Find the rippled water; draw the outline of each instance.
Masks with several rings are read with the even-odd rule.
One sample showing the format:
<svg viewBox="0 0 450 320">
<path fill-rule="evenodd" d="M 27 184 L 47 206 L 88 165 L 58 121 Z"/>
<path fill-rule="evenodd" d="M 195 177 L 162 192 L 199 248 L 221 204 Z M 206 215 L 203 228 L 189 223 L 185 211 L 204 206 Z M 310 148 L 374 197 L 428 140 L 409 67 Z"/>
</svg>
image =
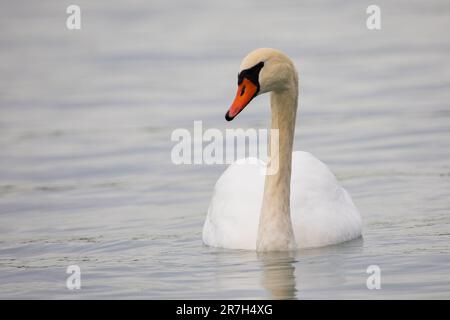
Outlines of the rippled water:
<svg viewBox="0 0 450 320">
<path fill-rule="evenodd" d="M 368 31 L 365 25 L 367 3 L 335 1 L 260 1 L 218 2 L 122 1 L 81 1 L 82 31 L 65 30 L 66 8 L 72 1 L 0 2 L 0 298 L 360 298 L 450 298 L 450 37 L 450 6 L 448 1 L 376 1 L 382 11 L 382 31 Z M 232 123 L 225 123 L 224 115 L 235 92 L 237 70 L 242 57 L 252 49 L 264 46 L 279 48 L 292 56 L 300 71 L 301 97 L 295 144 L 296 149 L 308 150 L 328 164 L 351 194 L 364 219 L 363 239 L 332 247 L 300 251 L 291 255 L 213 249 L 202 245 L 201 230 L 214 183 L 226 166 L 191 165 L 175 166 L 170 162 L 171 132 L 176 128 L 193 129 L 193 120 L 202 120 L 204 128 L 266 128 L 269 122 L 268 96 L 259 97 Z M 66 290 L 66 267 L 79 264 L 82 274 L 82 290 Z M 381 290 L 366 289 L 366 267 L 375 264 L 381 268 Z"/>
</svg>

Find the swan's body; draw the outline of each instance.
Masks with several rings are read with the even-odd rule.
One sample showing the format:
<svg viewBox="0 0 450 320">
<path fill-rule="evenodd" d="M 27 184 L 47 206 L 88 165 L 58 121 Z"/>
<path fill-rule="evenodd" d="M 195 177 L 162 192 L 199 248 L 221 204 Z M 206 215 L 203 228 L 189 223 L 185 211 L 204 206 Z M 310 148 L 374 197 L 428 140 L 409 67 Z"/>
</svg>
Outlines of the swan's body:
<svg viewBox="0 0 450 320">
<path fill-rule="evenodd" d="M 326 165 L 309 153 L 301 151 L 293 152 L 290 205 L 292 222 L 297 248 L 319 247 L 342 242 L 359 237 L 361 233 L 361 220 L 358 212 L 346 190 L 339 185 L 335 177 Z M 260 174 L 265 167 L 261 160 L 256 164 L 250 160 L 244 163 L 237 162 L 229 166 L 216 183 L 203 231 L 203 241 L 210 246 L 226 248 L 255 250 L 264 188 L 264 175 Z"/>
<path fill-rule="evenodd" d="M 272 131 L 279 132 L 279 139 L 271 132 L 269 151 L 269 160 L 267 166 L 260 161 L 253 165 L 246 161 L 238 161 L 231 165 L 217 181 L 203 230 L 203 240 L 205 244 L 217 247 L 237 249 L 246 249 L 262 251 L 281 251 L 335 244 L 357 238 L 361 235 L 361 218 L 348 193 L 338 183 L 335 177 L 324 164 L 307 152 L 292 152 L 298 96 L 298 76 L 292 61 L 285 55 L 277 50 L 264 48 L 253 51 L 242 62 L 236 98 L 226 115 L 226 120 L 231 120 L 258 94 L 271 91 Z M 264 176 L 263 171 L 271 173 Z"/>
</svg>

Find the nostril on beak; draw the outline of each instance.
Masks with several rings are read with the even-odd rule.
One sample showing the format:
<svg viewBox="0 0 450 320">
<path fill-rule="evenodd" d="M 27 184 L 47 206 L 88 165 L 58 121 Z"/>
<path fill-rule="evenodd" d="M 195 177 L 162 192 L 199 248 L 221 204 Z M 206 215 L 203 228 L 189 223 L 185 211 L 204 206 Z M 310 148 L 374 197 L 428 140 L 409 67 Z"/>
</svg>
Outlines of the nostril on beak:
<svg viewBox="0 0 450 320">
<path fill-rule="evenodd" d="M 245 92 L 246 86 L 244 85 L 242 88 L 240 95 L 241 97 Z"/>
</svg>

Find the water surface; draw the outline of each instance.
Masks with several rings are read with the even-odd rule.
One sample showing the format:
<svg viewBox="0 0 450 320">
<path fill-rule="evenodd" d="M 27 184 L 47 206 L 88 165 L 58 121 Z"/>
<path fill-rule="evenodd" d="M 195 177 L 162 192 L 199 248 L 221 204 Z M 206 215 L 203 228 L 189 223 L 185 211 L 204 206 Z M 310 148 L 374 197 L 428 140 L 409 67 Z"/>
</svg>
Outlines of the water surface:
<svg viewBox="0 0 450 320">
<path fill-rule="evenodd" d="M 28 2 L 0 2 L 0 298 L 64 299 L 133 298 L 143 299 L 206 298 L 288 298 L 301 299 L 320 298 L 365 299 L 450 298 L 450 38 L 450 6 L 447 1 L 377 1 L 382 10 L 382 31 L 366 30 L 366 3 L 333 1 L 246 1 L 232 2 L 192 1 L 188 2 L 148 1 L 77 1 L 82 10 L 82 31 L 69 31 L 65 27 L 67 1 Z M 252 252 L 206 248 L 201 241 L 201 231 L 214 183 L 226 167 L 201 165 L 174 166 L 170 160 L 172 130 L 179 128 L 193 129 L 194 120 L 202 120 L 204 128 L 267 128 L 269 120 L 268 96 L 258 97 L 233 123 L 226 123 L 223 117 L 235 93 L 236 76 L 241 58 L 256 47 L 275 47 L 284 51 L 293 58 L 300 72 L 301 97 L 294 148 L 309 151 L 328 165 L 352 196 L 364 220 L 363 239 L 325 248 L 300 251 L 292 255 L 280 254 L 258 255 Z M 71 291 L 66 288 L 66 267 L 79 264 L 82 274 L 82 289 Z M 371 264 L 381 267 L 381 290 L 366 289 L 367 269 Z"/>
</svg>

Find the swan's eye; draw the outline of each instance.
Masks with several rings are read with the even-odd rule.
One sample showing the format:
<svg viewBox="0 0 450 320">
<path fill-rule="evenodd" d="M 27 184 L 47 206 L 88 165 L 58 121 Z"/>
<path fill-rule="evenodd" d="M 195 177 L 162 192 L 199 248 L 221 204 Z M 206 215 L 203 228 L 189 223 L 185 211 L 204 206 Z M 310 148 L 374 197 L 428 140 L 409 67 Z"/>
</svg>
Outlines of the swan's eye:
<svg viewBox="0 0 450 320">
<path fill-rule="evenodd" d="M 245 92 L 246 86 L 244 85 L 242 88 L 240 95 L 241 97 Z"/>
<path fill-rule="evenodd" d="M 240 85 L 244 79 L 245 78 L 250 81 L 255 85 L 259 85 L 259 74 L 264 65 L 264 62 L 260 62 L 252 67 L 251 68 L 242 70 L 238 75 L 238 85 Z M 245 90 L 244 87 L 241 93 L 241 97 L 244 94 Z"/>
</svg>

